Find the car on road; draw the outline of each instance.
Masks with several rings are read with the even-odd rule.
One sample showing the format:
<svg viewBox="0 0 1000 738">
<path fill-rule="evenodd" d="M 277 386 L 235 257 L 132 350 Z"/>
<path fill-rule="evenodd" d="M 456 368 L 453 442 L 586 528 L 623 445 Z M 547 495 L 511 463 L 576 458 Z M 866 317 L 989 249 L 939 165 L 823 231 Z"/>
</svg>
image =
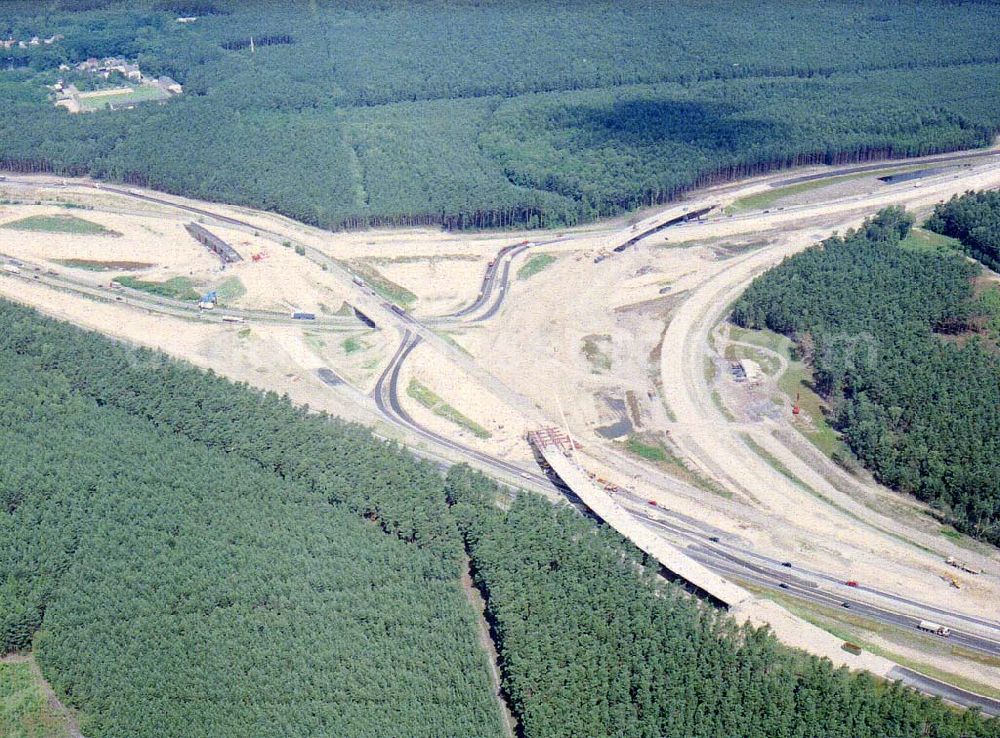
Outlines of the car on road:
<svg viewBox="0 0 1000 738">
<path fill-rule="evenodd" d="M 779 582 L 779 587 L 783 589 L 789 589 L 789 584 L 786 582 Z"/>
<path fill-rule="evenodd" d="M 531 479 L 531 475 L 526 472 L 522 472 L 521 471 L 520 476 L 525 479 Z"/>
<path fill-rule="evenodd" d="M 846 601 L 844 601 L 841 606 L 843 608 L 850 609 L 852 606 L 850 602 Z"/>
<path fill-rule="evenodd" d="M 719 536 L 714 536 L 714 535 L 709 537 L 709 541 L 717 543 L 721 540 Z"/>
<path fill-rule="evenodd" d="M 789 561 L 785 561 L 780 564 L 784 567 L 790 568 L 792 567 L 792 563 Z"/>
<path fill-rule="evenodd" d="M 858 587 L 859 585 L 858 581 L 853 580 L 849 580 L 845 582 L 846 586 L 853 587 Z"/>
</svg>

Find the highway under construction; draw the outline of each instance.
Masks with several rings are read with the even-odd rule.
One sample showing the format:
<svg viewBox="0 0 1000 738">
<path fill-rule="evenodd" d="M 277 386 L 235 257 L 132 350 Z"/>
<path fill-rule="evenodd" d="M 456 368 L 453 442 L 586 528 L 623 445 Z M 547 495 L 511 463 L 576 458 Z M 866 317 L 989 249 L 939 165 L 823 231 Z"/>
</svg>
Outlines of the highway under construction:
<svg viewBox="0 0 1000 738">
<path fill-rule="evenodd" d="M 85 181 L 15 176 L 2 184 L 9 191 L 49 192 L 63 199 L 86 193 L 93 213 L 159 212 L 190 224 L 195 218 L 205 234 L 221 229 L 300 254 L 301 269 L 311 269 L 343 297 L 350 310 L 319 312 L 306 322 L 275 306 L 198 308 L 196 304 L 126 288 L 112 290 L 38 257 L 3 246 L 0 293 L 43 310 L 54 292 L 67 300 L 57 315 L 82 321 L 87 305 L 101 303 L 111 316 L 134 311 L 178 325 L 199 324 L 206 331 L 275 330 L 286 347 L 300 340 L 290 332 L 309 330 L 313 343 L 338 337 L 379 335 L 387 348 L 370 380 L 357 381 L 352 368 L 303 351 L 297 354 L 312 395 L 329 399 L 323 409 L 349 408 L 355 417 L 443 465 L 465 461 L 508 484 L 574 502 L 608 524 L 663 566 L 664 572 L 742 620 L 769 625 L 780 639 L 849 667 L 865 669 L 955 702 L 1000 715 L 998 701 L 936 678 L 945 668 L 924 675 L 892 659 L 890 647 L 845 649 L 845 640 L 789 611 L 782 602 L 850 611 L 852 617 L 918 634 L 923 618 L 948 625 L 948 643 L 1000 663 L 1000 624 L 979 603 L 1000 592 L 998 556 L 897 524 L 889 515 L 864 504 L 826 463 L 779 443 L 783 420 L 755 422 L 729 418 L 706 380 L 706 362 L 727 307 L 753 277 L 834 229 L 859 220 L 883 204 L 901 202 L 921 207 L 968 188 L 1000 185 L 1000 155 L 994 152 L 927 157 L 937 170 L 920 181 L 886 185 L 875 194 L 855 195 L 820 207 L 791 205 L 769 212 L 724 213 L 727 204 L 748 193 L 786 186 L 787 174 L 716 188 L 632 223 L 559 234 L 513 236 L 489 255 L 469 301 L 437 315 L 406 308 L 327 242 L 329 235 L 282 218 Z M 514 274 L 529 254 L 555 254 L 585 292 L 591 279 L 645 279 L 643 295 L 675 290 L 669 321 L 660 328 L 660 353 L 651 357 L 650 385 L 632 390 L 632 406 L 642 397 L 645 423 L 668 435 L 688 469 L 677 477 L 597 436 L 574 401 L 571 385 L 545 378 L 557 390 L 541 396 L 531 380 L 541 377 L 549 357 L 540 352 L 534 371 L 519 372 L 481 347 L 500 344 L 504 334 L 490 334 L 490 325 L 519 311 L 546 320 L 524 304 L 529 290 Z M 448 425 L 406 395 L 407 382 L 425 365 L 444 368 L 504 412 L 492 427 L 517 439 L 504 449 Z M 810 501 L 816 512 L 802 516 L 801 538 L 830 528 L 849 557 L 801 562 L 775 556 L 778 548 L 750 535 L 758 529 L 795 531 L 796 523 L 769 502 L 764 489 L 785 490 L 788 483 L 753 448 L 765 447 L 833 504 Z M 679 240 L 731 239 L 740 232 L 782 234 L 774 244 L 711 260 L 665 285 L 644 269 Z M 884 581 L 873 575 L 865 552 L 889 547 L 899 560 L 913 559 Z M 970 583 L 962 592 L 909 587 L 934 578 L 939 567 Z M 870 164 L 806 175 L 834 178 L 861 171 L 877 173 L 891 166 Z M 551 341 L 567 329 L 553 303 L 547 325 Z M 255 266 L 237 243 L 228 262 L 248 271 Z M 975 574 L 942 564 L 949 557 L 966 561 Z M 118 337 L 140 342 L 123 320 Z M 532 305 L 545 304 L 544 290 L 531 289 Z M 704 491 L 703 477 L 726 494 Z M 614 382 L 597 369 L 593 381 Z M 442 379 L 437 389 L 447 393 L 450 380 Z"/>
</svg>

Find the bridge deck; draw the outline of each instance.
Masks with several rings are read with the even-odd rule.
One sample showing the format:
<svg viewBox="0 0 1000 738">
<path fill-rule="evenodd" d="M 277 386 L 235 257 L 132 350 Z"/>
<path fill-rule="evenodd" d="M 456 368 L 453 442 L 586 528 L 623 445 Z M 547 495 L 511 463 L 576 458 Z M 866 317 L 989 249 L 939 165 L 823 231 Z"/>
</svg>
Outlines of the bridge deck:
<svg viewBox="0 0 1000 738">
<path fill-rule="evenodd" d="M 733 607 L 751 598 L 750 593 L 711 571 L 645 527 L 613 500 L 555 446 L 546 444 L 538 446 L 546 461 L 559 476 L 587 506 L 593 512 L 672 573 L 712 596 L 729 607 Z"/>
<path fill-rule="evenodd" d="M 896 664 L 889 660 L 866 651 L 856 654 L 843 650 L 844 641 L 832 634 L 794 615 L 775 602 L 757 597 L 687 556 L 683 551 L 647 528 L 616 502 L 566 455 L 563 449 L 568 447 L 567 443 L 549 439 L 537 432 L 532 434 L 532 442 L 553 470 L 592 512 L 671 572 L 727 606 L 737 622 L 749 622 L 757 627 L 767 625 L 778 639 L 786 644 L 831 660 L 835 666 L 866 669 L 879 676 L 887 677 Z"/>
</svg>

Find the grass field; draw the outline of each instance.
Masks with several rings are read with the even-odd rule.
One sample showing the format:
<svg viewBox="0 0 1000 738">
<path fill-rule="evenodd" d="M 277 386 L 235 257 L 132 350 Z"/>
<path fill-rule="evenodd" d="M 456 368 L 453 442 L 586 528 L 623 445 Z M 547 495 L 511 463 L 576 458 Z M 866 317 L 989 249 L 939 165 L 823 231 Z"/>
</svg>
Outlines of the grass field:
<svg viewBox="0 0 1000 738">
<path fill-rule="evenodd" d="M 143 85 L 132 88 L 130 92 L 125 92 L 123 88 L 105 91 L 100 93 L 81 95 L 80 99 L 81 109 L 90 112 L 105 109 L 109 104 L 124 105 L 169 99 L 170 94 L 157 87 Z"/>
<path fill-rule="evenodd" d="M 192 281 L 185 277 L 177 277 L 161 282 L 143 281 L 130 276 L 115 277 L 113 281 L 123 286 L 163 297 L 180 300 L 198 300 L 201 295 L 194 287 Z"/>
<path fill-rule="evenodd" d="M 68 738 L 70 732 L 65 715 L 50 705 L 30 658 L 24 661 L 0 662 L 0 736 L 7 738 Z"/>
<path fill-rule="evenodd" d="M 31 216 L 4 224 L 2 227 L 17 230 L 27 231 L 87 235 L 121 236 L 122 234 L 95 223 L 69 215 L 40 215 Z"/>
<path fill-rule="evenodd" d="M 479 438 L 485 439 L 490 438 L 492 434 L 483 427 L 443 401 L 439 396 L 416 379 L 411 379 L 407 391 L 408 395 L 430 410 L 436 415 L 445 419 L 469 431 Z"/>
<path fill-rule="evenodd" d="M 220 283 L 215 289 L 220 304 L 226 304 L 231 302 L 246 294 L 246 288 L 238 277 L 233 276 Z"/>
<path fill-rule="evenodd" d="M 152 263 L 125 261 L 106 261 L 79 259 L 62 259 L 55 262 L 66 267 L 96 272 L 121 271 L 139 271 L 154 266 Z"/>
<path fill-rule="evenodd" d="M 912 251 L 938 253 L 946 253 L 961 252 L 960 242 L 956 239 L 917 227 L 913 227 L 906 239 L 900 243 L 901 247 Z"/>
<path fill-rule="evenodd" d="M 529 259 L 517 272 L 517 278 L 520 280 L 525 280 L 538 273 L 556 261 L 556 257 L 549 254 L 536 254 Z"/>
<path fill-rule="evenodd" d="M 994 284 L 982 292 L 979 296 L 980 303 L 984 312 L 987 316 L 987 324 L 986 329 L 991 339 L 995 342 L 1000 342 L 1000 287 Z"/>
</svg>

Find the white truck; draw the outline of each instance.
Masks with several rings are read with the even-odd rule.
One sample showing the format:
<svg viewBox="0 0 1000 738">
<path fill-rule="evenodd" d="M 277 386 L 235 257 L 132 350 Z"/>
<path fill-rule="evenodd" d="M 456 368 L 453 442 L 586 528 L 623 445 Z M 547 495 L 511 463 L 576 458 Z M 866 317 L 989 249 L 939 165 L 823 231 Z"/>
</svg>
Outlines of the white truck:
<svg viewBox="0 0 1000 738">
<path fill-rule="evenodd" d="M 948 637 L 951 633 L 950 628 L 931 621 L 921 620 L 919 623 L 918 628 L 923 631 L 929 632 L 944 637 Z"/>
<path fill-rule="evenodd" d="M 20 269 L 13 264 L 5 263 L 0 268 L 7 272 L 14 274 L 20 274 Z"/>
</svg>

